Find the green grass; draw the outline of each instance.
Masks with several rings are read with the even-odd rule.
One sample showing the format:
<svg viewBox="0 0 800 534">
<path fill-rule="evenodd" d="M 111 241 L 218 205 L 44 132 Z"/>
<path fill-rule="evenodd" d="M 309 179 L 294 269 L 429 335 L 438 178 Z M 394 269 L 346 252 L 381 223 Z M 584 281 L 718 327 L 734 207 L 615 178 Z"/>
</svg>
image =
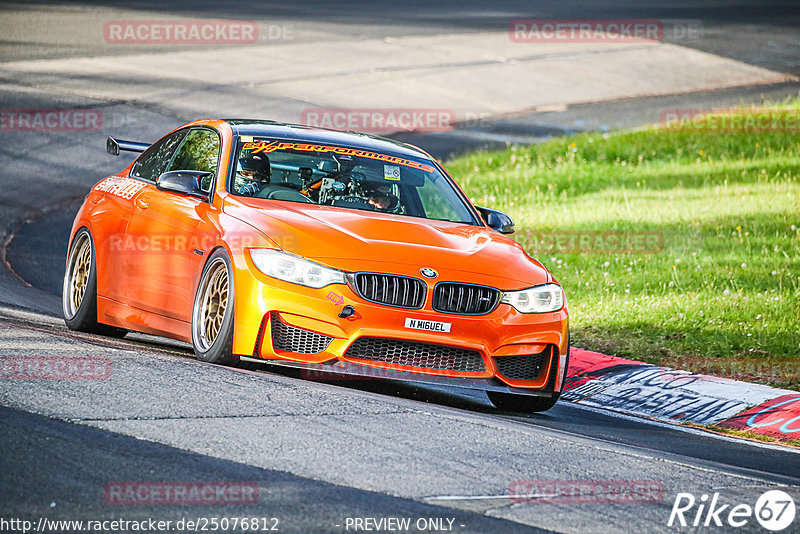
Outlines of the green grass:
<svg viewBox="0 0 800 534">
<path fill-rule="evenodd" d="M 652 253 L 569 253 L 550 250 L 532 254 L 549 268 L 566 290 L 570 308 L 573 345 L 659 364 L 689 361 L 756 363 L 766 359 L 787 371 L 747 377 L 752 380 L 800 389 L 797 364 L 800 354 L 800 135 L 793 133 L 716 133 L 674 132 L 652 127 L 640 130 L 608 133 L 588 133 L 555 139 L 533 146 L 467 154 L 445 164 L 475 204 L 502 209 L 514 217 L 518 231 L 514 236 L 528 251 L 536 248 L 537 236 L 563 231 L 657 231 L 663 238 L 663 249 Z M 783 104 L 783 109 L 800 109 L 799 100 Z"/>
</svg>

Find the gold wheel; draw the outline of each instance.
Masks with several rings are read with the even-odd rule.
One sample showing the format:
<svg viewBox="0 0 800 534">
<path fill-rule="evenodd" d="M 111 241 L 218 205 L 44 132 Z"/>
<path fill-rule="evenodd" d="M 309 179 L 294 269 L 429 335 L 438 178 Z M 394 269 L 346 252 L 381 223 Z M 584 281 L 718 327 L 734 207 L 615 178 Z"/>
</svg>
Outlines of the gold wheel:
<svg viewBox="0 0 800 534">
<path fill-rule="evenodd" d="M 87 234 L 83 234 L 75 244 L 73 258 L 68 273 L 65 304 L 66 311 L 69 317 L 73 317 L 76 314 L 82 303 L 86 292 L 91 271 L 92 259 L 92 249 L 91 242 Z"/>
<path fill-rule="evenodd" d="M 213 345 L 219 334 L 225 317 L 228 305 L 229 286 L 228 271 L 226 263 L 218 258 L 209 269 L 202 285 L 201 305 L 196 319 L 196 338 L 199 342 L 201 350 L 206 351 Z"/>
</svg>

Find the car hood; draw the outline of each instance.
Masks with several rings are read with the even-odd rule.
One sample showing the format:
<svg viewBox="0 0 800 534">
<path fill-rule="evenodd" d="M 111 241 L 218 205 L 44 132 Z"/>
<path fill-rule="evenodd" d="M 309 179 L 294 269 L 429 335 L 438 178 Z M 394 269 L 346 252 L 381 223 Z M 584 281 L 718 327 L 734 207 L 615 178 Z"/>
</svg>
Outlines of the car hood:
<svg viewBox="0 0 800 534">
<path fill-rule="evenodd" d="M 444 276 L 451 273 L 467 273 L 474 275 L 461 281 L 497 285 L 498 279 L 505 279 L 505 290 L 519 289 L 551 281 L 549 273 L 538 261 L 531 259 L 515 241 L 489 228 L 456 223 L 403 216 L 297 203 L 234 198 L 226 200 L 223 209 L 226 213 L 252 225 L 270 238 L 285 251 L 314 260 L 329 266 L 351 271 L 391 269 L 380 264 L 404 265 L 405 269 L 387 271 L 418 276 L 420 267 L 432 267 Z"/>
</svg>

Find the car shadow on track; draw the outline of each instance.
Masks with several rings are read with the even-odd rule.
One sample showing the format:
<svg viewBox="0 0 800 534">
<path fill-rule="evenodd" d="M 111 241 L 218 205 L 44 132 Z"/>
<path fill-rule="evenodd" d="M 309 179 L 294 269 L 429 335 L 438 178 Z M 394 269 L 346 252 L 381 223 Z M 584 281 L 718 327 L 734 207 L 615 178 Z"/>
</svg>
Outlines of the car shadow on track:
<svg viewBox="0 0 800 534">
<path fill-rule="evenodd" d="M 484 391 L 446 386 L 440 386 L 392 380 L 369 378 L 365 379 L 349 378 L 341 379 L 321 378 L 317 375 L 310 377 L 301 369 L 247 361 L 237 363 L 236 368 L 259 373 L 272 374 L 313 383 L 326 384 L 339 387 L 438 405 L 480 413 L 499 415 L 510 415 L 535 419 L 550 418 L 546 413 L 528 413 L 510 412 L 499 410 L 492 405 Z M 144 349 L 151 348 L 161 352 L 167 352 L 175 356 L 195 359 L 190 344 L 138 333 L 127 335 L 125 341 Z"/>
<path fill-rule="evenodd" d="M 524 416 L 537 418 L 549 416 L 540 413 L 524 414 L 499 410 L 492 405 L 484 391 L 445 386 L 428 385 L 393 380 L 365 379 L 345 379 L 341 380 L 310 378 L 304 375 L 302 370 L 256 363 L 241 363 L 240 367 L 255 371 L 271 373 L 291 378 L 296 378 L 308 382 L 329 384 L 350 389 L 438 405 L 486 414 Z"/>
</svg>

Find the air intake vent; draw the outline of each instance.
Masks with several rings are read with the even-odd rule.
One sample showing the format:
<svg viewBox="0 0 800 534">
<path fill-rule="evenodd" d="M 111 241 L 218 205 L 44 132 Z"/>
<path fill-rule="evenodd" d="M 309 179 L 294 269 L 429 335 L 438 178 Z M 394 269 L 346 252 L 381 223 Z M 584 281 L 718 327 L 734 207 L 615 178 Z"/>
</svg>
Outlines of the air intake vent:
<svg viewBox="0 0 800 534">
<path fill-rule="evenodd" d="M 498 370 L 504 377 L 515 380 L 535 380 L 540 377 L 545 364 L 547 363 L 547 357 L 550 353 L 550 349 L 548 349 L 538 354 L 531 355 L 509 356 L 498 357 L 494 358 Z"/>
<path fill-rule="evenodd" d="M 374 361 L 414 367 L 466 372 L 485 372 L 485 365 L 480 353 L 472 350 L 436 344 L 391 339 L 368 337 L 361 337 L 354 342 L 346 352 L 345 357 L 349 358 Z"/>
<path fill-rule="evenodd" d="M 278 313 L 272 312 L 270 316 L 272 343 L 274 349 L 301 354 L 317 354 L 327 349 L 333 338 L 328 336 L 287 324 L 282 321 Z"/>
</svg>

